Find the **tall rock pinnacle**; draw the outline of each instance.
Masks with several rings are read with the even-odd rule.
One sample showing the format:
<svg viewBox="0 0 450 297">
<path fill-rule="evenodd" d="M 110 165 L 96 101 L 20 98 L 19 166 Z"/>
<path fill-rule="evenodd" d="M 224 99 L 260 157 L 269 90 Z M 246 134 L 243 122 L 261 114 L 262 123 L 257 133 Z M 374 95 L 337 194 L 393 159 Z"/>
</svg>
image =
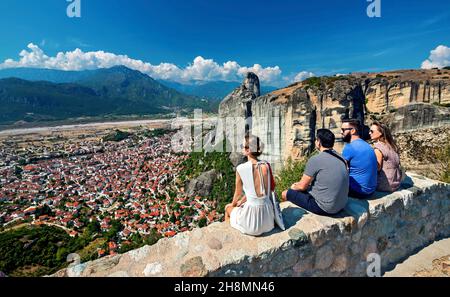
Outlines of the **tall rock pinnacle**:
<svg viewBox="0 0 450 297">
<path fill-rule="evenodd" d="M 243 86 L 248 90 L 254 93 L 255 97 L 259 97 L 260 95 L 260 84 L 258 76 L 254 73 L 252 72 L 248 72 L 246 76 L 246 78 L 243 83 Z"/>
<path fill-rule="evenodd" d="M 248 72 L 242 84 L 232 92 L 224 98 L 219 107 L 219 116 L 223 118 L 227 117 L 229 115 L 237 116 L 241 116 L 246 118 L 250 116 L 249 114 L 251 107 L 251 102 L 260 96 L 260 84 L 258 76 L 254 73 Z"/>
</svg>

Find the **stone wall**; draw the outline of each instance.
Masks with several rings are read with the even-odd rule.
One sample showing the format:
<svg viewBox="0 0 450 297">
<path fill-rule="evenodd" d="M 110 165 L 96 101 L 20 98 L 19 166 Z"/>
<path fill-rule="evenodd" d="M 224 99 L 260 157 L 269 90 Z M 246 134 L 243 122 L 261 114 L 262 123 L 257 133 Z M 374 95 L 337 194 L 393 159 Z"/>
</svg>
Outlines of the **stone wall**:
<svg viewBox="0 0 450 297">
<path fill-rule="evenodd" d="M 444 127 L 421 129 L 417 129 L 413 131 L 409 131 L 398 133 L 394 135 L 398 146 L 401 148 L 400 151 L 401 166 L 408 171 L 422 175 L 432 179 L 445 180 L 444 174 L 450 167 L 450 160 L 448 157 L 448 152 L 446 158 L 445 150 L 449 150 L 450 142 L 450 129 L 444 126 Z"/>
<path fill-rule="evenodd" d="M 226 223 L 217 222 L 203 228 L 179 234 L 172 238 L 164 238 L 154 245 L 145 247 L 120 255 L 112 256 L 81 264 L 60 271 L 53 276 L 365 276 L 368 264 L 366 255 L 377 252 L 381 257 L 381 269 L 385 271 L 418 249 L 432 242 L 438 238 L 450 236 L 450 185 L 409 173 L 400 190 L 391 194 L 377 193 L 372 200 L 350 200 L 345 210 L 333 217 L 316 216 L 288 202 L 282 203 L 283 214 L 287 228 L 285 232 L 278 229 L 258 237 L 247 236 L 232 228 Z"/>
</svg>

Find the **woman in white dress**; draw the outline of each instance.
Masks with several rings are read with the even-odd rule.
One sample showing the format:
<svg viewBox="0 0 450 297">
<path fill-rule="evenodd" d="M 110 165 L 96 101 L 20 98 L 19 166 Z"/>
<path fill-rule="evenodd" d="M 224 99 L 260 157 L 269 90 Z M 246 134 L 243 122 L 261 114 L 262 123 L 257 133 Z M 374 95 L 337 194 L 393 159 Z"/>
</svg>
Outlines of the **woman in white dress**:
<svg viewBox="0 0 450 297">
<path fill-rule="evenodd" d="M 257 236 L 270 231 L 274 228 L 274 211 L 273 206 L 270 200 L 270 192 L 274 190 L 274 181 L 269 163 L 257 159 L 262 153 L 262 149 L 263 145 L 258 137 L 251 135 L 246 135 L 244 145 L 242 145 L 243 154 L 248 157 L 248 162 L 237 166 L 236 175 L 236 183 L 235 192 L 232 203 L 225 206 L 225 221 L 229 221 L 231 226 L 245 234 Z"/>
</svg>

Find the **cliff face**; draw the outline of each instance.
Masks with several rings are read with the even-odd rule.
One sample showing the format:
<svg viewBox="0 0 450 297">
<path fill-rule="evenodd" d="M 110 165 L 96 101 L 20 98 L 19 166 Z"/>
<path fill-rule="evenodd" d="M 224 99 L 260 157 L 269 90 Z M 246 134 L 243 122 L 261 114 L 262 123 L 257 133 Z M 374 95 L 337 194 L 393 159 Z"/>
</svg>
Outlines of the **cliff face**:
<svg viewBox="0 0 450 297">
<path fill-rule="evenodd" d="M 340 79 L 333 82 L 333 87 L 327 88 L 315 87 L 300 83 L 274 92 L 268 95 L 257 98 L 252 107 L 252 112 L 254 119 L 253 133 L 263 138 L 263 142 L 266 143 L 265 155 L 263 157 L 274 163 L 276 168 L 284 160 L 291 156 L 295 160 L 314 150 L 315 132 L 318 128 L 328 128 L 340 138 L 340 126 L 343 118 L 352 117 L 364 121 L 365 115 L 363 89 L 356 79 Z"/>
<path fill-rule="evenodd" d="M 369 75 L 357 74 L 357 77 L 361 79 L 366 78 L 365 87 L 365 95 L 368 102 L 367 107 L 370 112 L 378 113 L 388 111 L 412 103 L 450 104 L 450 70 L 435 70 L 423 70 L 395 71 Z"/>
<path fill-rule="evenodd" d="M 357 118 L 367 125 L 373 120 L 382 120 L 389 123 L 394 133 L 420 128 L 437 127 L 450 124 L 450 112 L 448 107 L 442 107 L 450 103 L 450 70 L 411 70 L 372 74 L 353 74 L 348 76 L 313 78 L 289 86 L 260 97 L 246 88 L 248 77 L 243 85 L 224 99 L 219 110 L 220 118 L 233 117 L 252 117 L 251 124 L 253 133 L 261 137 L 266 146 L 263 158 L 274 163 L 276 171 L 287 157 L 297 159 L 314 149 L 315 131 L 320 128 L 330 129 L 337 137 L 337 150 L 342 149 L 343 145 L 340 138 L 340 129 L 343 118 Z"/>
</svg>

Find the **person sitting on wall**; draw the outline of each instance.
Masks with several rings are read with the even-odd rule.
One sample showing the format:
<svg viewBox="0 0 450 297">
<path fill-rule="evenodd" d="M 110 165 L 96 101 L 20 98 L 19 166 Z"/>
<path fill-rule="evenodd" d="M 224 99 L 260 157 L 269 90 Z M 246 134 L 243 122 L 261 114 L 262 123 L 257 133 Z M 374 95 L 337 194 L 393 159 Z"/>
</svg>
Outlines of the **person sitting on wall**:
<svg viewBox="0 0 450 297">
<path fill-rule="evenodd" d="M 369 198 L 375 192 L 377 185 L 377 159 L 374 151 L 370 145 L 360 137 L 359 132 L 361 129 L 360 121 L 349 119 L 343 121 L 341 129 L 342 133 L 342 139 L 346 144 L 342 153 L 342 155 L 347 162 L 349 167 L 349 196 L 361 199 Z"/>
<path fill-rule="evenodd" d="M 319 154 L 310 158 L 306 165 L 304 173 L 300 181 L 292 185 L 290 189 L 282 192 L 282 201 L 289 201 L 313 213 L 320 215 L 332 215 L 337 213 L 345 207 L 348 199 L 349 182 L 349 178 L 346 161 L 337 153 L 333 150 L 335 139 L 334 133 L 327 129 L 318 129 L 315 143 L 316 147 L 320 152 Z"/>
<path fill-rule="evenodd" d="M 263 145 L 259 137 L 247 133 L 243 146 L 242 144 L 243 153 L 249 160 L 245 163 L 238 165 L 236 171 L 236 183 L 234 196 L 231 204 L 226 205 L 225 210 L 225 221 L 230 222 L 231 226 L 245 234 L 250 235 L 257 236 L 270 231 L 275 227 L 275 218 L 274 209 L 270 198 L 270 194 L 275 188 L 275 184 L 270 165 L 268 162 L 257 160 L 262 153 L 263 149 Z"/>
<path fill-rule="evenodd" d="M 370 132 L 371 139 L 374 141 L 374 150 L 377 158 L 378 170 L 377 191 L 386 192 L 393 192 L 399 189 L 402 178 L 402 172 L 400 166 L 400 158 L 398 152 L 398 148 L 389 128 L 384 123 L 375 122 L 371 125 Z"/>
</svg>

